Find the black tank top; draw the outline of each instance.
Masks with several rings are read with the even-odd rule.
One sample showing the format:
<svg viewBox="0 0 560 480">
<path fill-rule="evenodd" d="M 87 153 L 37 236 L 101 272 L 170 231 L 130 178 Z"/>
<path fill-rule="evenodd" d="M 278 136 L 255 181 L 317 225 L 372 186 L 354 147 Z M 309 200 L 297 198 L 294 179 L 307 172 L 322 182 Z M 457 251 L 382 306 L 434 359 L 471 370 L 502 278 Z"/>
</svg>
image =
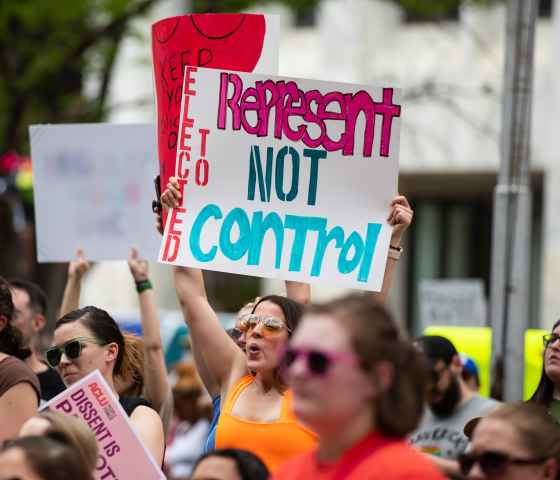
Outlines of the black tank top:
<svg viewBox="0 0 560 480">
<path fill-rule="evenodd" d="M 129 417 L 138 406 L 145 406 L 151 408 L 153 408 L 150 402 L 141 397 L 125 396 L 120 396 L 119 401 L 121 405 Z"/>
</svg>

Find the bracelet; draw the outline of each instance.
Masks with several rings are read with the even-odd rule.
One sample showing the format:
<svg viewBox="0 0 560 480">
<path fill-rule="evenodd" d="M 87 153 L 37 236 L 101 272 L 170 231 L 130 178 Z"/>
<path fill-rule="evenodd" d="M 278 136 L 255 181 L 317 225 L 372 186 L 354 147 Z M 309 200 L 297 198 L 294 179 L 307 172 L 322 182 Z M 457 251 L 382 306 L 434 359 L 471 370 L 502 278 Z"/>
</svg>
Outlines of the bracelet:
<svg viewBox="0 0 560 480">
<path fill-rule="evenodd" d="M 146 290 L 152 289 L 153 287 L 151 281 L 148 279 L 147 279 L 135 282 L 136 286 L 136 290 L 139 294 Z"/>
<path fill-rule="evenodd" d="M 400 259 L 401 255 L 402 255 L 403 249 L 402 247 L 398 247 L 391 245 L 389 247 L 388 254 L 388 258 L 390 258 L 396 261 Z"/>
</svg>

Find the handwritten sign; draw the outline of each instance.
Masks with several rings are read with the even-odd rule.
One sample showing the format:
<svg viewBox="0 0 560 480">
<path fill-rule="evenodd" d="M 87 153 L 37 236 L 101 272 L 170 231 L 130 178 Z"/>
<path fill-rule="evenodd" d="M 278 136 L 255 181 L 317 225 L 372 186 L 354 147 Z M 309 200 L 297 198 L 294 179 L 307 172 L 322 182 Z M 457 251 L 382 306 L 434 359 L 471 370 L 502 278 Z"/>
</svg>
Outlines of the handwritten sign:
<svg viewBox="0 0 560 480">
<path fill-rule="evenodd" d="M 399 90 L 373 87 L 229 72 L 186 66 L 175 173 L 184 192 L 185 204 L 170 212 L 160 252 L 160 261 L 222 271 L 311 282 L 325 280 L 343 286 L 373 290 L 381 290 L 391 230 L 386 221 L 397 184 L 400 119 Z"/>
<path fill-rule="evenodd" d="M 185 66 L 190 65 L 249 72 L 276 74 L 278 70 L 279 26 L 279 18 L 275 16 L 256 14 L 192 14 L 163 19 L 152 25 L 152 46 L 158 119 L 158 148 L 162 191 L 164 190 L 170 177 L 174 171 L 182 93 L 182 80 Z"/>
<path fill-rule="evenodd" d="M 131 478 L 151 480 L 166 478 L 129 423 L 128 417 L 101 374 L 96 370 L 68 388 L 48 402 L 44 408 L 75 416 L 84 420 L 94 433 L 99 447 L 99 456 L 96 472 L 96 479 L 126 479 Z"/>
<path fill-rule="evenodd" d="M 143 258 L 153 260 L 157 258 L 160 239 L 154 228 L 150 204 L 155 196 L 153 179 L 157 173 L 157 168 L 154 164 L 156 149 L 154 125 L 90 124 L 75 124 L 71 125 L 38 125 L 30 127 L 30 131 L 37 237 L 37 253 L 39 262 L 59 262 L 73 260 L 78 247 L 84 248 L 89 260 L 113 260 L 126 259 L 132 246 L 136 246 Z"/>
</svg>

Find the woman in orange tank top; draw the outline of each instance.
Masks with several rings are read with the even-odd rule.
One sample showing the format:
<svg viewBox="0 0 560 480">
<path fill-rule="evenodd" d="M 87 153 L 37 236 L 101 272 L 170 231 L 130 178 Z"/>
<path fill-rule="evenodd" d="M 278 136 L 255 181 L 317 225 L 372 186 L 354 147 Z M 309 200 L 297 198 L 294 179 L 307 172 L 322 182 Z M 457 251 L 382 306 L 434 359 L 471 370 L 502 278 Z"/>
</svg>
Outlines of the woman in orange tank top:
<svg viewBox="0 0 560 480">
<path fill-rule="evenodd" d="M 279 373 L 279 354 L 301 317 L 302 305 L 288 298 L 274 295 L 262 298 L 254 307 L 250 313 L 241 318 L 237 326 L 244 331 L 245 353 L 238 347 L 223 328 L 204 294 L 204 287 L 200 270 L 183 267 L 174 267 L 175 284 L 185 319 L 189 328 L 195 361 L 201 377 L 214 393 L 218 391 L 222 399 L 222 408 L 216 432 L 216 448 L 232 448 L 248 450 L 257 455 L 272 472 L 283 463 L 301 453 L 311 450 L 316 444 L 316 436 L 297 421 L 291 410 L 291 396 Z"/>
</svg>

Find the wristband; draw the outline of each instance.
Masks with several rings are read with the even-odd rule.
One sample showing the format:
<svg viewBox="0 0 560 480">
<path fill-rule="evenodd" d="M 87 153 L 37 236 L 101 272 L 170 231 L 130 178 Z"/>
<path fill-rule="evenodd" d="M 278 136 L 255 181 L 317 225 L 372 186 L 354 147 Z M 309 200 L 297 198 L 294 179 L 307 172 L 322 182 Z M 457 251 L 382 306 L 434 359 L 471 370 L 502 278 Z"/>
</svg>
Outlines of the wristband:
<svg viewBox="0 0 560 480">
<path fill-rule="evenodd" d="M 147 279 L 135 282 L 136 286 L 136 290 L 139 294 L 146 290 L 150 289 L 154 288 L 153 287 L 150 280 L 148 279 Z"/>
<path fill-rule="evenodd" d="M 404 248 L 391 245 L 390 244 L 388 253 L 388 257 L 394 260 L 399 260 L 402 254 Z"/>
</svg>

